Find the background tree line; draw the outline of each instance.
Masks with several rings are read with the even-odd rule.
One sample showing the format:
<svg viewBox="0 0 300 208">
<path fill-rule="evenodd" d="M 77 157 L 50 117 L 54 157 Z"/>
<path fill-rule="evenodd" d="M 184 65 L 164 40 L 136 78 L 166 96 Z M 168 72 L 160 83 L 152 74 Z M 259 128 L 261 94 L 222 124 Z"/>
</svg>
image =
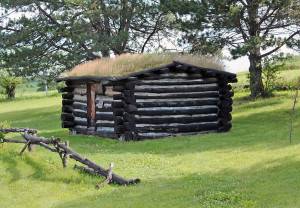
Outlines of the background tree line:
<svg viewBox="0 0 300 208">
<path fill-rule="evenodd" d="M 42 1 L 33 0 L 1 0 L 0 5 L 2 9 L 0 29 L 0 58 L 1 70 L 13 77 L 47 77 L 45 84 L 49 83 L 62 72 L 69 69 L 82 62 L 108 56 L 126 53 L 141 53 L 158 50 L 163 51 L 168 50 L 169 45 L 165 44 L 166 39 L 177 41 L 176 45 L 181 51 L 186 47 L 190 53 L 216 54 L 225 48 L 229 49 L 233 59 L 247 55 L 250 63 L 250 89 L 253 97 L 266 95 L 262 81 L 262 74 L 263 60 L 275 54 L 284 44 L 299 50 L 300 4 L 298 0 L 198 0 L 174 0 L 170 1 L 164 0 L 53 0 Z"/>
</svg>

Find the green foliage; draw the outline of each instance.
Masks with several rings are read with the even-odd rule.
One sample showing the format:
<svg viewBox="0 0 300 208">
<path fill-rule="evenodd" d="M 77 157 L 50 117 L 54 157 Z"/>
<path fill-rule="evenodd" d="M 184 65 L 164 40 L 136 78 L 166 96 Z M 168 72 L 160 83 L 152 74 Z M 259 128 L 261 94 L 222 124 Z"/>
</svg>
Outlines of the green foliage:
<svg viewBox="0 0 300 208">
<path fill-rule="evenodd" d="M 250 63 L 249 71 L 251 72 L 250 83 L 251 93 L 252 97 L 264 95 L 261 70 L 262 60 L 266 57 L 273 54 L 277 51 L 284 45 L 288 45 L 295 49 L 300 46 L 297 38 L 300 32 L 299 27 L 300 2 L 292 0 L 275 0 L 267 1 L 263 0 L 249 1 L 242 1 L 238 0 L 228 1 L 213 0 L 201 1 L 187 1 L 176 0 L 172 1 L 162 1 L 165 9 L 175 14 L 176 19 L 174 22 L 174 27 L 179 28 L 183 33 L 181 42 L 189 44 L 191 52 L 195 52 L 199 51 L 202 53 L 214 53 L 219 51 L 224 48 L 228 49 L 234 59 L 244 56 L 248 56 Z M 267 94 L 271 87 L 267 86 Z"/>
<path fill-rule="evenodd" d="M 0 24 L 0 59 L 4 61 L 2 65 L 16 73 L 16 75 L 35 77 L 41 76 L 48 77 L 53 73 L 57 76 L 64 71 L 69 70 L 79 63 L 99 58 L 108 56 L 113 53 L 117 55 L 128 52 L 143 52 L 155 47 L 158 34 L 167 34 L 165 25 L 168 19 L 166 15 L 160 10 L 157 2 L 143 0 L 125 1 L 97 0 L 81 0 L 75 1 L 71 0 L 59 1 L 55 0 L 43 1 L 27 1 L 19 0 L 13 1 L 3 0 L 0 4 L 4 11 L 0 17 L 2 21 Z M 12 16 L 6 14 L 14 14 L 15 18 L 11 18 Z"/>
<path fill-rule="evenodd" d="M 275 90 L 275 85 L 277 80 L 277 76 L 279 72 L 283 67 L 285 64 L 285 62 L 291 58 L 290 56 L 286 56 L 283 54 L 278 54 L 280 55 L 275 55 L 270 57 L 266 57 L 263 59 L 263 63 L 262 72 L 264 84 L 264 95 L 266 96 L 270 96 L 272 95 L 274 90 Z"/>
<path fill-rule="evenodd" d="M 281 78 L 277 79 L 277 80 L 274 84 L 274 90 L 278 91 L 291 90 L 295 90 L 299 89 L 300 85 L 299 82 L 300 84 L 300 77 L 295 78 L 290 80 L 287 80 L 283 78 L 279 79 Z"/>
<path fill-rule="evenodd" d="M 0 126 L 3 130 L 5 128 L 9 128 L 11 125 L 11 123 L 10 123 L 5 120 L 2 122 L 0 120 Z M 4 131 L 0 131 L 0 144 L 2 142 L 5 137 L 5 133 L 6 134 Z"/>
<path fill-rule="evenodd" d="M 23 80 L 22 79 L 17 77 L 13 77 L 11 74 L 4 70 L 3 70 L 1 71 L 0 72 L 0 93 L 5 94 L 6 94 L 8 98 L 14 98 L 15 96 L 15 90 L 18 84 L 22 83 Z M 1 89 L 2 87 L 2 91 Z"/>
</svg>

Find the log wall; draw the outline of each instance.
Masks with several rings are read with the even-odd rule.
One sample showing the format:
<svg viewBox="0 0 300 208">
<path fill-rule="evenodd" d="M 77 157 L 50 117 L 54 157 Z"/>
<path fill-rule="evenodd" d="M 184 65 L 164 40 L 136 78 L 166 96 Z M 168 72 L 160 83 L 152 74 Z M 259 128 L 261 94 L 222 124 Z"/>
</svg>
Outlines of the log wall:
<svg viewBox="0 0 300 208">
<path fill-rule="evenodd" d="M 178 136 L 188 134 L 195 134 L 205 132 L 221 132 L 230 130 L 231 124 L 232 99 L 233 93 L 226 77 L 221 75 L 218 76 L 214 73 L 201 73 L 197 70 L 177 66 L 176 69 L 169 70 L 163 69 L 159 71 L 145 74 L 122 81 L 114 82 L 113 90 L 121 93 L 118 95 L 114 95 L 114 100 L 122 101 L 113 104 L 115 118 L 115 131 L 122 140 L 138 140 L 156 138 L 160 138 L 170 136 Z"/>
<path fill-rule="evenodd" d="M 236 78 L 224 73 L 219 73 L 194 67 L 177 64 L 169 67 L 154 71 L 150 71 L 120 80 L 100 81 L 92 83 L 95 90 L 95 95 L 91 95 L 87 93 L 87 89 L 90 84 L 82 81 L 67 81 L 67 87 L 63 89 L 63 105 L 61 119 L 63 128 L 68 128 L 81 134 L 97 135 L 102 137 L 117 138 L 123 141 L 150 139 L 172 136 L 176 136 L 212 132 L 225 132 L 230 130 L 231 126 L 232 97 L 234 94 L 231 86 L 228 82 L 235 82 Z M 94 96 L 95 114 L 95 121 L 90 123 L 88 101 L 90 96 Z"/>
</svg>

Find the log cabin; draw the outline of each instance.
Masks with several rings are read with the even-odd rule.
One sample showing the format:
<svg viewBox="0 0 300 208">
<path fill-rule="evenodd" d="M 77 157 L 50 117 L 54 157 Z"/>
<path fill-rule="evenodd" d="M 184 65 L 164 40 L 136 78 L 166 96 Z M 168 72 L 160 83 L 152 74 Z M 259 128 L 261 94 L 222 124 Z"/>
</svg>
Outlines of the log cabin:
<svg viewBox="0 0 300 208">
<path fill-rule="evenodd" d="M 230 130 L 232 126 L 231 122 L 232 100 L 234 93 L 230 84 L 238 81 L 235 74 L 219 70 L 201 67 L 196 65 L 178 61 L 172 61 L 171 63 L 118 76 L 98 76 L 94 75 L 70 76 L 56 79 L 56 82 L 66 82 L 66 87 L 62 89 L 62 112 L 61 116 L 62 124 L 62 128 L 69 128 L 74 134 L 95 135 L 102 137 L 114 138 L 124 141 L 151 139 L 194 134 L 216 132 L 226 132 Z"/>
</svg>

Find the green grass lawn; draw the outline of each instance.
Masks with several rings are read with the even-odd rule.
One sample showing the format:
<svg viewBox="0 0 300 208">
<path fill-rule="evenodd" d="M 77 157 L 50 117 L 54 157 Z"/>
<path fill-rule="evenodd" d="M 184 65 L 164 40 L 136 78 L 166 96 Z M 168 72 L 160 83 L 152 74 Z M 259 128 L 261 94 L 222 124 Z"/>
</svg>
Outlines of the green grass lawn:
<svg viewBox="0 0 300 208">
<path fill-rule="evenodd" d="M 126 178 L 140 178 L 142 183 L 130 186 L 119 186 L 115 184 L 109 185 L 99 190 L 94 189 L 95 185 L 100 183 L 105 179 L 85 174 L 73 168 L 75 161 L 70 160 L 68 168 L 63 170 L 59 155 L 37 146 L 33 153 L 25 152 L 21 157 L 17 154 L 22 150 L 23 144 L 0 144 L 0 207 L 133 207 L 273 207 L 300 207 L 300 127 L 300 104 L 297 105 L 294 122 L 293 143 L 289 144 L 289 136 L 291 113 L 294 92 L 279 92 L 274 98 L 253 100 L 248 98 L 249 92 L 245 91 L 235 92 L 233 111 L 232 129 L 229 133 L 209 134 L 125 143 L 105 138 L 82 136 L 71 136 L 68 131 L 60 126 L 61 97 L 58 93 L 48 97 L 35 97 L 31 99 L 24 98 L 0 103 L 0 120 L 6 120 L 12 122 L 12 126 L 35 128 L 41 131 L 39 135 L 46 137 L 54 136 L 69 141 L 72 148 L 77 152 L 103 166 L 108 168 L 110 161 L 115 163 L 114 172 Z M 21 137 L 17 134 L 9 134 L 8 137 Z"/>
</svg>

